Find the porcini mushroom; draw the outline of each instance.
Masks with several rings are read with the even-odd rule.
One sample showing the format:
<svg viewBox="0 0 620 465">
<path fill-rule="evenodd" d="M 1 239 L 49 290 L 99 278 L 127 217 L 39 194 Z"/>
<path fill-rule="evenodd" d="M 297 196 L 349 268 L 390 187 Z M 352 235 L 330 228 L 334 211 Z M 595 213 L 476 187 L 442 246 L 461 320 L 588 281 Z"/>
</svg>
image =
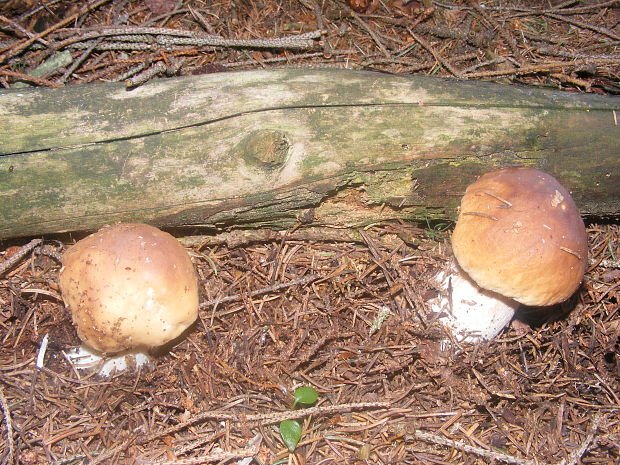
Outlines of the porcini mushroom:
<svg viewBox="0 0 620 465">
<path fill-rule="evenodd" d="M 577 208 L 568 191 L 551 175 L 532 168 L 520 167 L 498 170 L 485 174 L 467 188 L 461 203 L 459 215 L 452 237 L 452 247 L 457 263 L 452 265 L 452 272 L 439 276 L 448 295 L 433 304 L 436 311 L 447 313 L 446 322 L 457 333 L 457 339 L 472 341 L 492 339 L 512 317 L 519 303 L 531 306 L 549 306 L 566 300 L 577 290 L 583 278 L 587 263 L 587 237 L 584 224 Z M 484 296 L 484 303 L 480 303 L 479 295 Z"/>
<path fill-rule="evenodd" d="M 118 224 L 106 227 L 72 245 L 63 256 L 59 282 L 63 300 L 72 313 L 72 318 L 78 334 L 85 346 L 83 352 L 87 355 L 109 355 L 128 352 L 143 353 L 153 348 L 159 347 L 181 335 L 197 318 L 199 301 L 197 276 L 190 258 L 183 246 L 171 235 L 147 224 Z"/>
</svg>

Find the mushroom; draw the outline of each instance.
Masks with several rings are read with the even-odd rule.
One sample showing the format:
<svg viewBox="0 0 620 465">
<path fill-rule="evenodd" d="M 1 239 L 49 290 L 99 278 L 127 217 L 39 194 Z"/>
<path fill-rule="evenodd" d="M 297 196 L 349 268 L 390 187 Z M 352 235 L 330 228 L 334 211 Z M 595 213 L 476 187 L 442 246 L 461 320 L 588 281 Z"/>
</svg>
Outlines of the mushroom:
<svg viewBox="0 0 620 465">
<path fill-rule="evenodd" d="M 111 226 L 106 226 L 70 247 L 63 255 L 59 283 L 64 302 L 71 311 L 73 322 L 84 345 L 72 358 L 93 361 L 93 357 L 130 353 L 143 354 L 150 349 L 159 347 L 181 335 L 197 318 L 199 301 L 197 276 L 190 258 L 183 246 L 171 235 L 147 224 L 118 224 Z M 112 359 L 102 371 L 107 374 L 116 367 L 123 369 L 125 361 Z M 144 356 L 137 356 L 136 363 L 144 362 Z"/>
<path fill-rule="evenodd" d="M 447 314 L 444 320 L 459 340 L 474 342 L 494 338 L 512 318 L 519 303 L 531 306 L 550 306 L 566 300 L 577 290 L 583 278 L 587 263 L 587 237 L 585 227 L 578 210 L 568 191 L 552 176 L 536 169 L 520 167 L 502 169 L 485 174 L 467 188 L 461 203 L 460 212 L 452 237 L 452 247 L 457 263 L 452 263 L 450 272 L 438 274 L 438 279 L 448 295 L 433 302 L 433 310 Z"/>
</svg>

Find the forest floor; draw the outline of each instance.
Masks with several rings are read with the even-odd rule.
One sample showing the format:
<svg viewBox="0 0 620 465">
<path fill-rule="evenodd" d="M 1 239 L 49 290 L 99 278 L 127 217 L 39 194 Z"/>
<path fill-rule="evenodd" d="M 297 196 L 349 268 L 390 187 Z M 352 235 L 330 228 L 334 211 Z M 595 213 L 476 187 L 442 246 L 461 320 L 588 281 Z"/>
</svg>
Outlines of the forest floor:
<svg viewBox="0 0 620 465">
<path fill-rule="evenodd" d="M 617 217 L 588 221 L 590 264 L 581 289 L 568 301 L 550 309 L 521 309 L 513 323 L 491 342 L 443 348 L 444 330 L 430 312 L 428 302 L 439 293 L 433 276 L 450 261 L 450 223 L 409 225 L 388 222 L 367 227 L 359 242 L 325 241 L 303 235 L 304 228 L 265 235 L 269 239 L 250 241 L 221 240 L 219 245 L 185 241 L 201 281 L 201 316 L 185 337 L 155 357 L 151 367 L 106 378 L 71 367 L 65 354 L 80 344 L 58 289 L 59 255 L 71 243 L 46 236 L 34 249 L 27 238 L 0 241 L 0 464 L 167 464 L 236 463 L 241 465 L 294 464 L 620 464 L 620 230 Z M 133 86 L 167 76 L 285 67 L 338 67 L 401 74 L 423 74 L 465 79 L 487 79 L 515 84 L 608 95 L 620 94 L 620 1 L 501 1 L 307 0 L 217 1 L 132 0 L 58 1 L 10 0 L 0 3 L 0 86 L 12 87 L 18 80 L 32 85 L 57 87 L 104 81 L 124 81 Z M 289 453 L 277 429 L 281 420 L 293 418 L 303 421 L 303 435 L 294 453 Z M 320 395 L 313 410 L 290 410 L 295 388 L 311 385 Z"/>
</svg>

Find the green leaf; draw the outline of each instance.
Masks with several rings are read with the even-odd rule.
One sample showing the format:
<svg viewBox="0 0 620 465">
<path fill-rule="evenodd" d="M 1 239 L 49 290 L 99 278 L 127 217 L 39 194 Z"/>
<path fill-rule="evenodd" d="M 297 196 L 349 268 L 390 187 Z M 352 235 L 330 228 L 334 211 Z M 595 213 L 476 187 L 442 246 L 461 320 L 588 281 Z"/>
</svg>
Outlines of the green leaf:
<svg viewBox="0 0 620 465">
<path fill-rule="evenodd" d="M 301 438 L 302 429 L 301 424 L 294 420 L 283 420 L 279 426 L 279 431 L 281 436 L 283 440 L 290 452 L 294 452 L 295 449 L 298 443 Z"/>
<path fill-rule="evenodd" d="M 318 392 L 314 388 L 307 386 L 302 386 L 294 391 L 294 401 L 293 408 L 298 404 L 305 404 L 309 405 L 313 404 L 317 401 L 318 397 Z"/>
</svg>

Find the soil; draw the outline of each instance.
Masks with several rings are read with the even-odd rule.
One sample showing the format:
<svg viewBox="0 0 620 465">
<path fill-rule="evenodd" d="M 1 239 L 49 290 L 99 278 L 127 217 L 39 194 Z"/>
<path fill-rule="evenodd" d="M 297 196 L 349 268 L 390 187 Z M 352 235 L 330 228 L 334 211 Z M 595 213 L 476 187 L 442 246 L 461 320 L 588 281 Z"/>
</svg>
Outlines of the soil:
<svg viewBox="0 0 620 465">
<path fill-rule="evenodd" d="M 200 317 L 187 333 L 153 356 L 151 366 L 106 377 L 71 367 L 66 354 L 80 343 L 57 286 L 61 254 L 74 240 L 74 236 L 0 240 L 0 464 L 200 464 L 204 463 L 271 464 L 620 464 L 620 231 L 617 218 L 589 218 L 588 225 L 590 263 L 583 284 L 570 300 L 551 308 L 521 308 L 512 324 L 493 340 L 477 344 L 444 343 L 448 334 L 429 309 L 429 301 L 440 292 L 432 277 L 450 263 L 450 224 L 381 223 L 365 229 L 359 242 L 330 232 L 328 240 L 301 224 L 294 230 L 237 236 L 226 232 L 219 239 L 183 238 L 201 279 Z M 281 67 L 340 67 L 403 74 L 421 74 L 490 80 L 613 96 L 620 92 L 620 2 L 432 1 L 376 0 L 148 1 L 59 1 L 9 0 L 0 4 L 0 86 L 9 87 L 21 80 L 37 86 L 66 86 L 105 81 L 130 81 L 131 86 L 166 76 Z M 285 419 L 296 419 L 304 426 L 301 440 L 292 454 L 285 445 L 277 427 Z M 292 407 L 295 388 L 310 385 L 319 395 L 316 405 Z M 32 76 L 33 70 L 61 52 L 69 52 L 73 61 Z M 184 31 L 185 43 L 159 43 L 173 31 Z M 228 40 L 217 46 L 201 45 L 207 34 Z M 293 38 L 318 31 L 303 48 Z M 268 42 L 286 36 L 292 41 Z"/>
</svg>

